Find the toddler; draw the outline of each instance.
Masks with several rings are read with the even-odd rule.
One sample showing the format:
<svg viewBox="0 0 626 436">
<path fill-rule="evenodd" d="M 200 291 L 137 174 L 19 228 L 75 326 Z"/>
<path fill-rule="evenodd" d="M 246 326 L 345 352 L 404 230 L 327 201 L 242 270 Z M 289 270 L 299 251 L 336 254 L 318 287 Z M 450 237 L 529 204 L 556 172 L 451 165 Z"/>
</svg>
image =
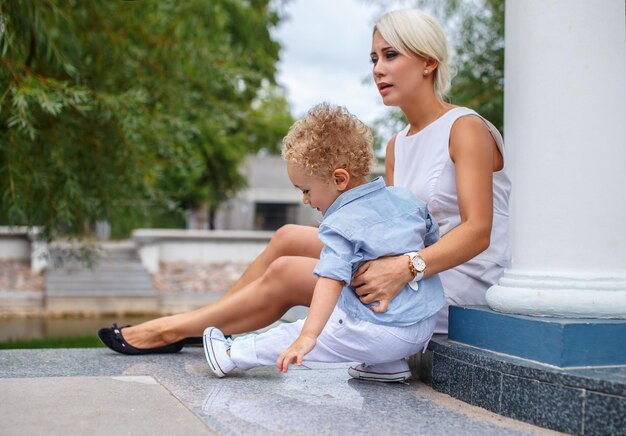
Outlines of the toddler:
<svg viewBox="0 0 626 436">
<path fill-rule="evenodd" d="M 203 334 L 205 355 L 212 371 L 220 378 L 236 368 L 244 371 L 255 367 L 275 364 L 280 371 L 287 372 L 289 364 L 302 365 L 303 361 L 330 362 L 363 362 L 367 365 L 402 362 L 404 370 L 399 373 L 390 372 L 386 381 L 398 381 L 407 379 L 405 358 L 424 349 L 432 336 L 435 326 L 435 315 L 445 304 L 442 286 L 437 275 L 407 284 L 393 300 L 385 303 L 387 310 L 382 312 L 378 309 L 380 302 L 364 305 L 350 286 L 352 275 L 362 263 L 379 257 L 407 254 L 409 263 L 416 253 L 406 252 L 433 244 L 438 238 L 438 227 L 428 212 L 425 204 L 404 188 L 386 187 L 382 177 L 368 183 L 369 172 L 373 163 L 372 136 L 369 128 L 344 108 L 322 103 L 312 108 L 307 115 L 292 126 L 284 139 L 282 154 L 287 164 L 288 175 L 294 186 L 302 191 L 304 202 L 324 215 L 318 232 L 323 248 L 314 272 L 318 277 L 308 315 L 305 319 L 279 326 L 260 334 L 251 334 L 227 340 L 217 327 L 208 327 Z"/>
</svg>

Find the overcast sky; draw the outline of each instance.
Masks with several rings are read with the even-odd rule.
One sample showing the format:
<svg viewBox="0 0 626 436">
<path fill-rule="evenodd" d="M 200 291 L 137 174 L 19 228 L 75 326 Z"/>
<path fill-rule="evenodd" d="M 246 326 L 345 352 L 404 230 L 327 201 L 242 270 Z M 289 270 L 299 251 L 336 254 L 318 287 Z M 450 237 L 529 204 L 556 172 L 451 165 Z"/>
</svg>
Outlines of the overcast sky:
<svg viewBox="0 0 626 436">
<path fill-rule="evenodd" d="M 293 114 L 296 118 L 301 117 L 312 105 L 325 101 L 345 106 L 363 121 L 369 123 L 386 110 L 371 79 L 371 65 L 369 58 L 372 28 L 376 18 L 386 11 L 411 5 L 405 1 L 384 1 L 385 6 L 375 5 L 365 0 L 291 0 L 283 7 L 287 15 L 275 33 L 282 46 L 279 68 L 278 81 L 287 91 L 287 98 L 291 105 Z"/>
</svg>

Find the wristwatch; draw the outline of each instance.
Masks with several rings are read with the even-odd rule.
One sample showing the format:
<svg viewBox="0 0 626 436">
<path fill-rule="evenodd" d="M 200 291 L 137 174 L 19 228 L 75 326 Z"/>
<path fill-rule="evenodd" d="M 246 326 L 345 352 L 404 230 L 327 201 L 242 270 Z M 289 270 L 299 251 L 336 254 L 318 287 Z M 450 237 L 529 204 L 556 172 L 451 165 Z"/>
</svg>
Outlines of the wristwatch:
<svg viewBox="0 0 626 436">
<path fill-rule="evenodd" d="M 410 252 L 405 254 L 409 259 L 408 265 L 411 273 L 414 277 L 408 284 L 413 290 L 417 291 L 418 287 L 418 281 L 422 279 L 426 268 L 426 264 L 423 258 L 416 252 Z"/>
</svg>

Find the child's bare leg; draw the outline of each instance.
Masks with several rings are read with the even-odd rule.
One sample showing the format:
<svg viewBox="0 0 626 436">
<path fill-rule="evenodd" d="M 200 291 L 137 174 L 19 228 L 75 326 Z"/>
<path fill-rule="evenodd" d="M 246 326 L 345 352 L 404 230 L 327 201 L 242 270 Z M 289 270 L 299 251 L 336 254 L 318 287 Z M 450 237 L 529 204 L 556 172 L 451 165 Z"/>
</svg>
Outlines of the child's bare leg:
<svg viewBox="0 0 626 436">
<path fill-rule="evenodd" d="M 211 304 L 190 312 L 156 319 L 131 328 L 123 329 L 124 338 L 132 345 L 139 348 L 151 348 L 175 342 L 189 336 L 200 336 L 207 326 L 216 326 L 226 334 L 240 333 L 264 327 L 274 322 L 291 307 L 298 305 L 309 306 L 317 278 L 311 273 L 318 259 L 299 257 L 282 257 L 271 264 L 265 274 L 260 278 L 240 289 L 240 291 L 224 297 Z"/>
</svg>

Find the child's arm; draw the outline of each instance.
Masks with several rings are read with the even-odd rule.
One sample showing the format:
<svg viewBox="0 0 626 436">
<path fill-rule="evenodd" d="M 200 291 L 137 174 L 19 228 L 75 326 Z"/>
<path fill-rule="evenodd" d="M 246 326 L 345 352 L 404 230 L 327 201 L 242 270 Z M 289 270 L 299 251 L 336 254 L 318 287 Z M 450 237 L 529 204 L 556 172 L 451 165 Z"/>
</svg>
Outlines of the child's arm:
<svg viewBox="0 0 626 436">
<path fill-rule="evenodd" d="M 314 292 L 309 312 L 303 327 L 299 336 L 285 351 L 283 351 L 277 360 L 276 366 L 282 372 L 287 372 L 289 364 L 296 362 L 301 367 L 304 355 L 308 354 L 316 345 L 317 338 L 322 331 L 328 320 L 337 302 L 343 288 L 343 282 L 325 277 L 319 277 Z"/>
</svg>

